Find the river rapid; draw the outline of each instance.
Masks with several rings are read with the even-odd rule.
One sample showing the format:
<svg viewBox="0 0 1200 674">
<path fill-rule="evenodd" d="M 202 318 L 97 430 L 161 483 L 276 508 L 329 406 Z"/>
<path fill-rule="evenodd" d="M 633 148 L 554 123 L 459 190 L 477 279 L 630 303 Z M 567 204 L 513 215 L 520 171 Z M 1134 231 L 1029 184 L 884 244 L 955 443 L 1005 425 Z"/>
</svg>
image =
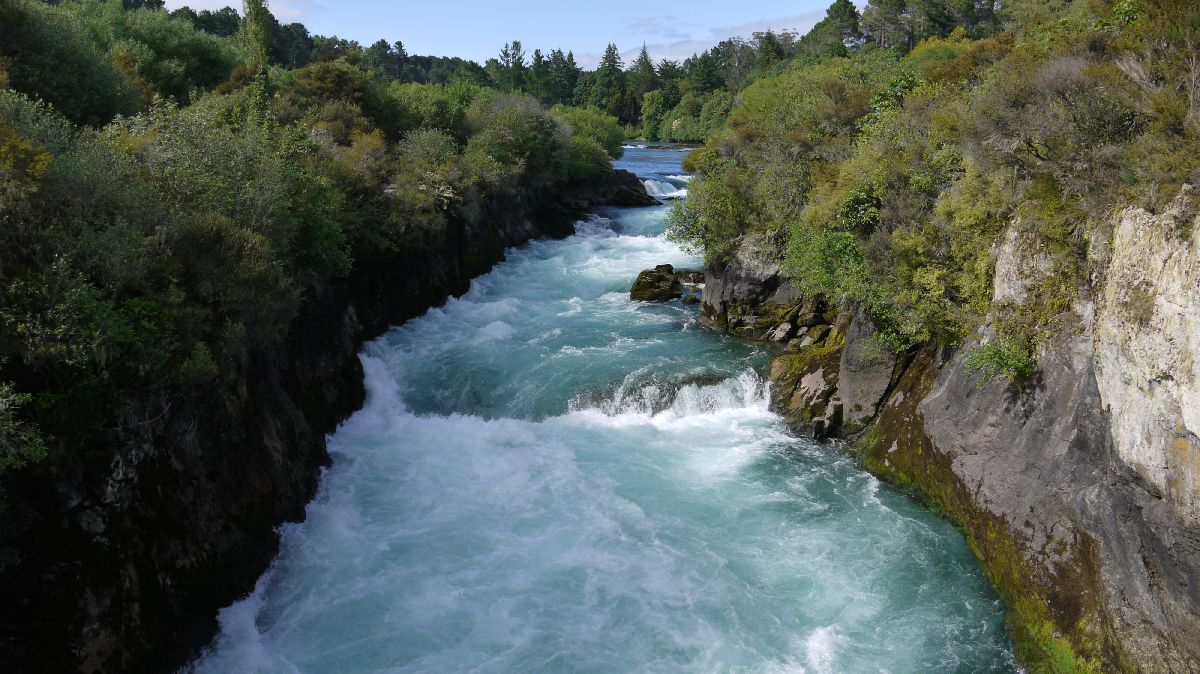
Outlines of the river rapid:
<svg viewBox="0 0 1200 674">
<path fill-rule="evenodd" d="M 532 672 L 801 672 L 814 673 L 1016 672 L 1001 605 L 957 530 L 859 469 L 839 449 L 792 437 L 768 407 L 768 390 L 760 374 L 770 355 L 745 343 L 701 330 L 695 305 L 632 303 L 627 290 L 638 271 L 663 263 L 699 269 L 701 262 L 662 237 L 668 206 L 607 211 L 579 224 L 575 236 L 518 247 L 464 296 L 390 331 L 364 350 L 368 403 L 329 438 L 333 461 L 303 523 L 285 526 L 280 554 L 253 594 L 220 613 L 221 632 L 206 654 L 189 668 L 199 673 Z M 663 196 L 686 197 L 681 148 L 630 148 L 618 166 L 631 169 Z"/>
</svg>

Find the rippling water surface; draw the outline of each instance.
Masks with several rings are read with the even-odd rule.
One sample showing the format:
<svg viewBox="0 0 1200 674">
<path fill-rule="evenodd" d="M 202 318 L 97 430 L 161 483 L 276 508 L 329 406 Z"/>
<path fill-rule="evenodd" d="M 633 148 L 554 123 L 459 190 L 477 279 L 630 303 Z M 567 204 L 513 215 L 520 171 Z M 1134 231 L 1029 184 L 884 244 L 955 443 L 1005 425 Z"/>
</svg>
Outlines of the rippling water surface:
<svg viewBox="0 0 1200 674">
<path fill-rule="evenodd" d="M 285 527 L 281 554 L 253 595 L 221 612 L 222 633 L 194 668 L 200 672 L 798 672 L 819 673 L 1014 672 L 1001 606 L 956 530 L 853 466 L 839 451 L 791 437 L 767 406 L 767 391 L 758 374 L 769 356 L 747 345 L 699 330 L 694 306 L 631 303 L 627 289 L 638 271 L 667 261 L 683 268 L 700 264 L 661 237 L 666 207 L 612 211 L 579 225 L 575 237 L 523 245 L 461 297 L 391 332 L 365 349 L 369 402 L 329 440 L 334 459 L 305 523 Z M 677 149 L 630 149 L 623 164 L 644 178 L 685 189 Z"/>
</svg>

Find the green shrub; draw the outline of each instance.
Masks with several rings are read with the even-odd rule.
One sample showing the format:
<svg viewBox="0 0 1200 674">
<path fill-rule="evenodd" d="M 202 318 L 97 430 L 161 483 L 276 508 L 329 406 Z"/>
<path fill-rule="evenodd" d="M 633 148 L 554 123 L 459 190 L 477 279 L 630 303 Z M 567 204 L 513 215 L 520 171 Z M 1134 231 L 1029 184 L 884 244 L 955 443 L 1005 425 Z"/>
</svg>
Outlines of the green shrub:
<svg viewBox="0 0 1200 674">
<path fill-rule="evenodd" d="M 567 123 L 575 136 L 590 139 L 603 149 L 611 159 L 618 159 L 623 156 L 625 135 L 616 118 L 605 113 L 594 107 L 578 108 L 560 105 L 553 106 L 551 113 Z"/>
<path fill-rule="evenodd" d="M 68 6 L 52 6 L 29 0 L 11 0 L 0 4 L 0 58 L 7 59 L 9 85 L 18 91 L 47 102 L 73 122 L 98 126 L 108 122 L 117 115 L 135 113 L 140 107 L 138 86 L 124 75 L 108 57 L 90 41 L 84 27 Z"/>
<path fill-rule="evenodd" d="M 976 347 L 970 351 L 966 361 L 968 371 L 978 374 L 980 386 L 998 377 L 1005 377 L 1011 382 L 1018 385 L 1036 373 L 1038 367 L 1031 340 L 1002 337 Z"/>
<path fill-rule="evenodd" d="M 33 399 L 29 394 L 17 392 L 11 382 L 0 381 L 0 479 L 7 473 L 44 460 L 46 456 L 46 448 L 45 443 L 38 429 L 23 419 L 20 413 Z M 4 495 L 0 490 L 0 504 Z"/>
</svg>

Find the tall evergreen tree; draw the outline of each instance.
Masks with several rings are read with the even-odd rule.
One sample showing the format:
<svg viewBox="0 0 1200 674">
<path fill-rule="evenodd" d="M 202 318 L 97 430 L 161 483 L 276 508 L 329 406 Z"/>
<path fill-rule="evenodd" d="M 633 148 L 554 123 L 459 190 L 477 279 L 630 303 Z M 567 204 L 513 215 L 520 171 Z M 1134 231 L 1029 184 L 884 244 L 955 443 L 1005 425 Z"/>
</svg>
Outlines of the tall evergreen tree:
<svg viewBox="0 0 1200 674">
<path fill-rule="evenodd" d="M 615 116 L 620 119 L 624 110 L 625 80 L 622 61 L 618 50 L 615 44 L 610 43 L 607 48 L 594 75 L 594 81 L 587 102 Z"/>
<path fill-rule="evenodd" d="M 550 101 L 549 82 L 549 62 L 542 53 L 540 49 L 535 49 L 526 81 L 526 92 L 545 103 Z"/>
<path fill-rule="evenodd" d="M 714 59 L 710 52 L 706 51 L 694 60 L 691 68 L 690 77 L 694 89 L 703 93 L 711 92 L 721 87 L 722 82 L 716 67 Z"/>
<path fill-rule="evenodd" d="M 784 58 L 785 54 L 783 48 L 777 37 L 773 31 L 769 30 L 763 33 L 756 33 L 755 35 L 757 42 L 757 67 L 763 71 L 767 70 Z"/>
<path fill-rule="evenodd" d="M 524 85 L 526 61 L 526 54 L 520 41 L 515 40 L 510 43 L 506 43 L 501 50 L 498 60 L 498 84 L 504 91 L 517 91 L 522 89 Z"/>
</svg>

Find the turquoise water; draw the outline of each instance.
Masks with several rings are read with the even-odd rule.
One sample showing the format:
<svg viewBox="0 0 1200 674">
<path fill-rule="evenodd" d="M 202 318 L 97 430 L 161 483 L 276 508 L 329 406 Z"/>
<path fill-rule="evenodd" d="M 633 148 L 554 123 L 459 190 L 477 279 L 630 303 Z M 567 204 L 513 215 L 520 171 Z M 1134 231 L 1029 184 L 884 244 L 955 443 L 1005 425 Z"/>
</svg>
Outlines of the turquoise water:
<svg viewBox="0 0 1200 674">
<path fill-rule="evenodd" d="M 631 303 L 627 288 L 638 271 L 667 261 L 683 268 L 699 263 L 662 238 L 665 207 L 614 211 L 580 224 L 573 238 L 529 243 L 475 283 L 467 295 L 393 330 L 364 350 L 369 402 L 329 439 L 334 460 L 304 523 L 284 527 L 282 553 L 251 596 L 220 613 L 222 632 L 194 669 L 200 672 L 740 672 L 1015 672 L 1000 605 L 957 531 L 857 468 L 836 449 L 793 438 L 767 407 L 767 389 L 758 374 L 769 356 L 748 345 L 699 330 L 694 306 Z M 680 174 L 680 151 L 634 149 L 623 163 L 649 180 Z"/>
</svg>

